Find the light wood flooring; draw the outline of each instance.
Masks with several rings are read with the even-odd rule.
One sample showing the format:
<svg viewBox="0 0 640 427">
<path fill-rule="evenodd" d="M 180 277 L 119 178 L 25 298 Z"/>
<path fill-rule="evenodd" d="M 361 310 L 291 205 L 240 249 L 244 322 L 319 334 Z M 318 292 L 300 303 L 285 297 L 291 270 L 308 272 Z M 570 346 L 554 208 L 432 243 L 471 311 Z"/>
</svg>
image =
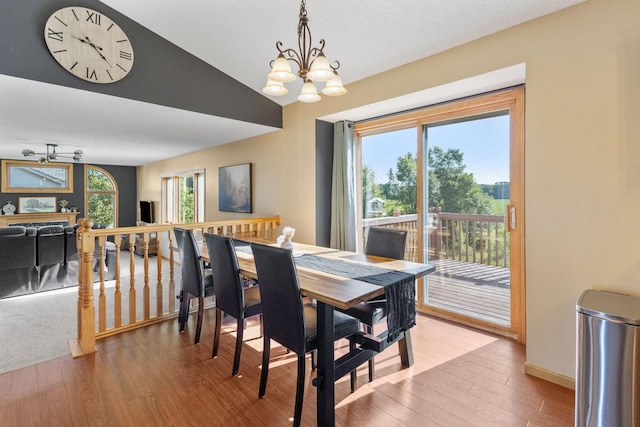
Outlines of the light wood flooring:
<svg viewBox="0 0 640 427">
<path fill-rule="evenodd" d="M 179 335 L 177 321 L 168 321 L 145 328 L 99 340 L 97 354 L 77 359 L 66 356 L 0 375 L 0 426 L 20 426 L 286 426 L 291 424 L 294 404 L 296 368 L 295 356 L 274 345 L 266 397 L 258 400 L 262 340 L 257 337 L 259 329 L 255 321 L 250 322 L 246 332 L 239 377 L 231 377 L 234 341 L 234 319 L 226 318 L 218 359 L 211 359 L 214 311 L 207 310 L 200 344 L 194 346 L 195 314 L 191 314 L 186 332 Z M 417 326 L 412 329 L 415 363 L 411 368 L 401 369 L 396 345 L 377 356 L 377 377 L 371 384 L 366 381 L 366 365 L 359 369 L 359 389 L 352 395 L 349 391 L 348 378 L 342 378 L 336 385 L 336 425 L 343 426 L 573 426 L 574 391 L 524 374 L 525 348 L 513 341 L 420 315 Z M 310 384 L 315 372 L 308 372 L 302 420 L 304 426 L 316 425 L 315 388 Z M 339 342 L 337 352 L 344 351 L 346 343 Z"/>
</svg>

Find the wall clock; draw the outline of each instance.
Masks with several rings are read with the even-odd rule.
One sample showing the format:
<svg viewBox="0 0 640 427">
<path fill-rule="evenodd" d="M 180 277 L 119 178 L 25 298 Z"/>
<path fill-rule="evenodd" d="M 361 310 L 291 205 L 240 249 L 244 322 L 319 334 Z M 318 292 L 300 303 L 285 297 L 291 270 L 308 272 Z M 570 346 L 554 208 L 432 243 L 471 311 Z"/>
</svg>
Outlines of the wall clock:
<svg viewBox="0 0 640 427">
<path fill-rule="evenodd" d="M 87 81 L 95 83 L 112 83 L 120 80 L 128 74 L 133 66 L 134 58 L 133 48 L 130 41 L 123 30 L 112 20 L 102 13 L 83 7 L 67 7 L 58 10 L 51 15 L 46 22 L 44 29 L 44 36 L 47 47 L 54 59 L 64 68 L 75 76 Z"/>
</svg>

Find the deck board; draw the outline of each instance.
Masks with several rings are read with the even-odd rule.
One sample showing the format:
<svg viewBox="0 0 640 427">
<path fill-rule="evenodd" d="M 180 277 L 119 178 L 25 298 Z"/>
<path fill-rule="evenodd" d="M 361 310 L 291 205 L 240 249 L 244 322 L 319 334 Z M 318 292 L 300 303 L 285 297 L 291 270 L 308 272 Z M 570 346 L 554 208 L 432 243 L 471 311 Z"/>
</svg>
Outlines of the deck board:
<svg viewBox="0 0 640 427">
<path fill-rule="evenodd" d="M 427 277 L 426 303 L 435 308 L 447 310 L 458 314 L 504 326 L 510 326 L 510 280 L 509 269 L 505 268 L 453 260 L 444 260 L 430 260 L 429 263 L 436 266 L 436 271 Z"/>
</svg>

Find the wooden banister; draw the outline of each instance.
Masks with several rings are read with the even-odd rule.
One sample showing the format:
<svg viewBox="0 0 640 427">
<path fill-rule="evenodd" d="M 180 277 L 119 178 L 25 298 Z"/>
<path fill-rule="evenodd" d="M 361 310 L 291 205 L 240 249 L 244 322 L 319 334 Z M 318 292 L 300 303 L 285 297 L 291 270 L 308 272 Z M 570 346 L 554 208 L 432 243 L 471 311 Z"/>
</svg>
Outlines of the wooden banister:
<svg viewBox="0 0 640 427">
<path fill-rule="evenodd" d="M 175 267 L 176 262 L 173 230 L 175 226 L 191 229 L 200 234 L 205 232 L 236 237 L 257 237 L 272 241 L 276 240 L 280 217 L 214 221 L 188 224 L 167 224 L 138 227 L 123 227 L 108 229 L 93 229 L 93 222 L 86 219 L 78 219 L 77 244 L 79 257 L 78 278 L 78 339 L 69 341 L 72 356 L 76 357 L 96 352 L 96 340 L 154 323 L 177 317 L 176 304 Z M 120 257 L 121 250 L 129 250 L 128 320 L 124 320 L 121 278 L 122 267 Z M 150 276 L 149 249 L 152 238 L 156 241 L 157 283 L 149 283 L 154 279 Z M 137 273 L 135 259 L 136 235 L 142 246 L 142 271 Z M 94 302 L 94 286 L 99 290 L 97 301 L 97 320 Z M 138 299 L 141 294 L 142 316 L 138 319 Z M 168 275 L 162 273 L 167 263 L 169 268 L 168 283 L 164 283 Z M 105 277 L 105 271 L 115 271 L 115 277 Z M 113 292 L 106 285 L 107 281 L 114 284 Z M 142 273 L 141 285 L 137 283 L 136 275 L 139 279 Z M 112 242 L 114 247 L 109 248 L 107 242 Z M 98 272 L 95 280 L 93 270 Z M 110 327 L 109 319 L 114 319 Z M 109 251 L 115 251 L 110 257 Z"/>
</svg>

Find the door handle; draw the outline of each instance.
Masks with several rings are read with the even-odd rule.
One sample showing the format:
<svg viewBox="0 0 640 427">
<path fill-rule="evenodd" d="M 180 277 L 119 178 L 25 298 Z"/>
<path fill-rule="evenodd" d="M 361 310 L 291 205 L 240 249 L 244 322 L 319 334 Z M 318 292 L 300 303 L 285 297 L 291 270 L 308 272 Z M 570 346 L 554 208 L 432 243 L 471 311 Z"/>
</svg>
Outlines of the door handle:
<svg viewBox="0 0 640 427">
<path fill-rule="evenodd" d="M 516 209 L 514 206 L 510 205 L 506 205 L 506 227 L 508 232 L 512 231 L 512 230 L 516 229 Z"/>
</svg>

